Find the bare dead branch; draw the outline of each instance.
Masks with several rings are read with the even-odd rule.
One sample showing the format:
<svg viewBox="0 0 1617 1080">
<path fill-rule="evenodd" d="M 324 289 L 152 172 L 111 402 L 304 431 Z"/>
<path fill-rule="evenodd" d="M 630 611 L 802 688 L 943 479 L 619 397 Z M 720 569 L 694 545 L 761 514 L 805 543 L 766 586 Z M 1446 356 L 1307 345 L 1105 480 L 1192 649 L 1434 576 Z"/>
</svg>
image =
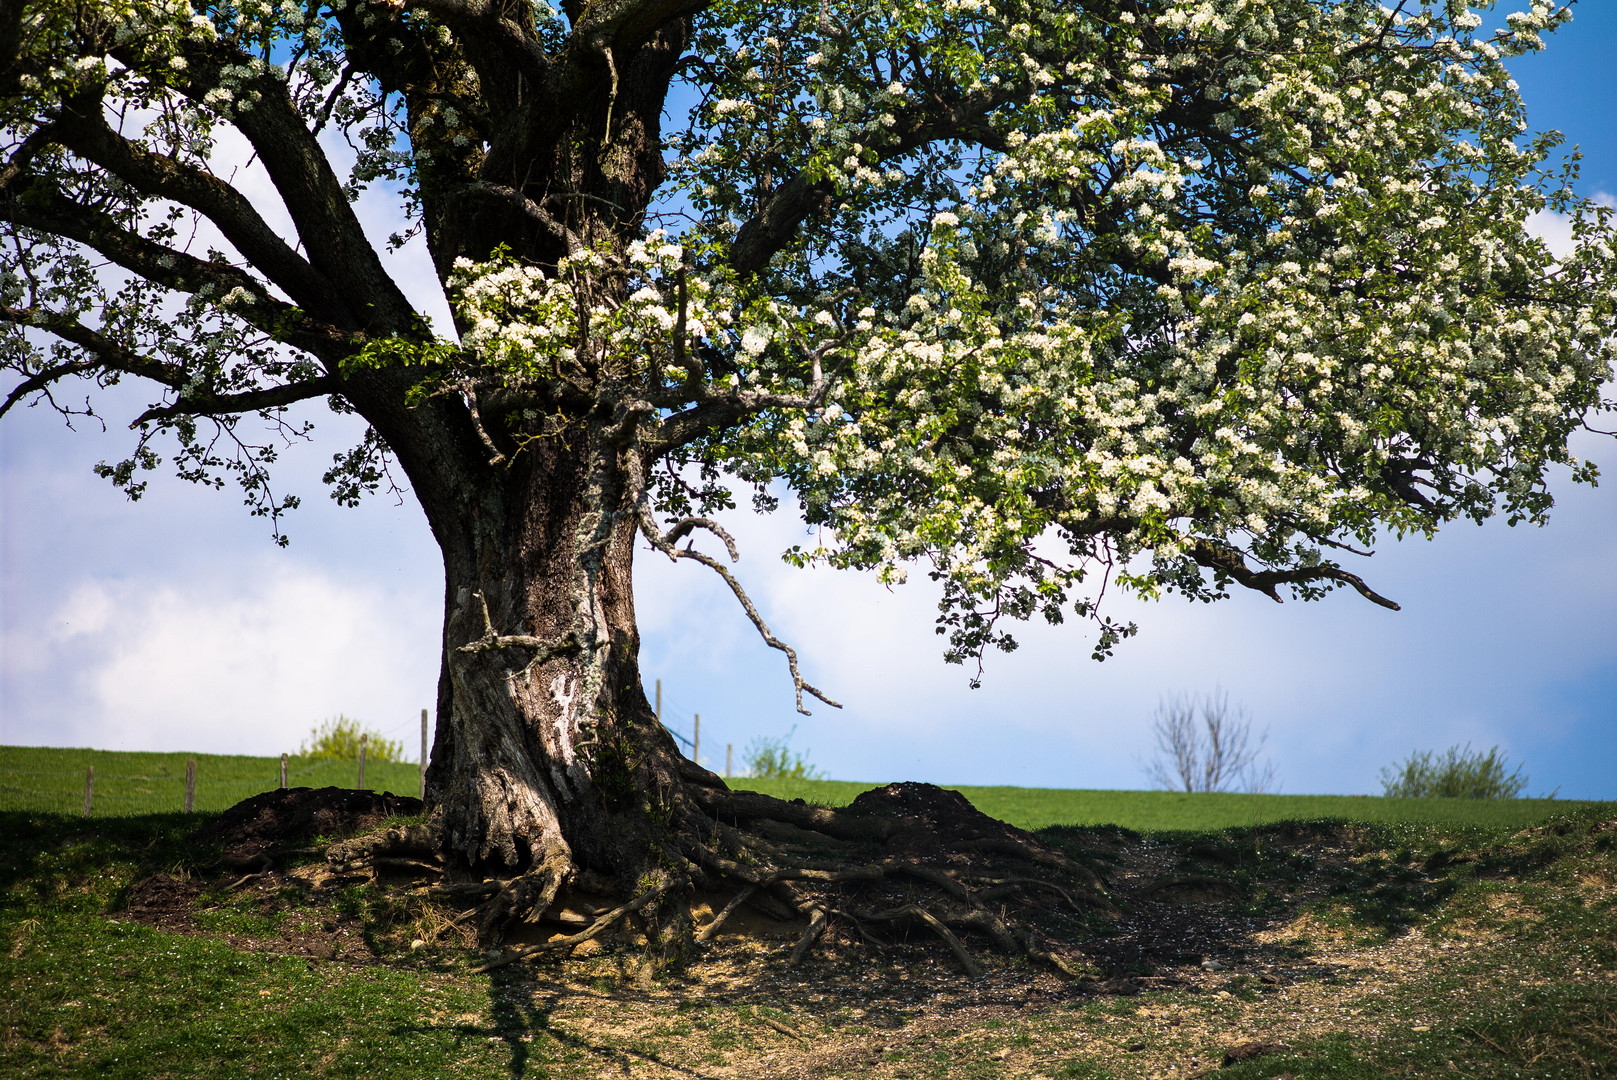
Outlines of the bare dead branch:
<svg viewBox="0 0 1617 1080">
<path fill-rule="evenodd" d="M 668 529 L 664 536 L 670 544 L 677 543 L 698 529 L 709 531 L 719 538 L 725 545 L 732 562 L 739 562 L 739 553 L 738 548 L 731 534 L 717 523 L 708 518 L 692 517 L 680 521 Z"/>
<path fill-rule="evenodd" d="M 466 398 L 471 420 L 480 440 L 491 455 L 487 463 L 492 467 L 496 467 L 506 462 L 506 455 L 497 448 L 482 421 L 474 383 L 470 378 L 462 381 L 461 386 Z M 485 618 L 487 612 L 485 603 Z"/>
<path fill-rule="evenodd" d="M 722 577 L 768 646 L 782 652 L 786 656 L 795 691 L 797 711 L 804 715 L 812 715 L 803 705 L 803 694 L 807 692 L 833 708 L 843 707 L 805 680 L 801 674 L 796 651 L 773 634 L 744 589 L 734 575 L 719 561 L 691 547 L 683 549 L 676 548 L 656 525 L 650 511 L 642 503 L 639 508 L 640 530 L 656 549 L 662 552 L 672 560 L 691 559 L 711 569 Z"/>
<path fill-rule="evenodd" d="M 529 635 L 503 635 L 495 632 L 487 603 L 482 591 L 472 593 L 481 605 L 485 632 L 479 638 L 457 647 L 458 652 L 470 654 L 507 648 L 524 648 L 533 650 L 533 655 L 521 671 L 511 677 L 517 677 L 549 659 L 577 652 L 581 646 L 576 633 L 571 631 L 559 638 L 552 640 Z"/>
<path fill-rule="evenodd" d="M 759 1020 L 767 1026 L 781 1033 L 804 1042 L 809 1042 L 808 1038 L 796 1029 L 780 1021 L 768 1016 L 759 1016 Z"/>
</svg>

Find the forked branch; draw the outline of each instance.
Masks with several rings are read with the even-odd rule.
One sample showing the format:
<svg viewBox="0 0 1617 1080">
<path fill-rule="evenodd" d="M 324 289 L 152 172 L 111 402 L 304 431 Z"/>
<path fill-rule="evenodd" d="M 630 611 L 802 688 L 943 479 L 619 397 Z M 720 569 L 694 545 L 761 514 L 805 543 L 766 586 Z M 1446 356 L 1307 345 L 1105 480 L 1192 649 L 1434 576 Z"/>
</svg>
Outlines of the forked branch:
<svg viewBox="0 0 1617 1080">
<path fill-rule="evenodd" d="M 638 509 L 641 531 L 652 545 L 672 560 L 691 559 L 711 569 L 724 580 L 768 646 L 782 652 L 786 657 L 794 687 L 797 711 L 804 715 L 813 715 L 803 706 L 803 694 L 807 692 L 833 708 L 843 707 L 803 678 L 795 650 L 774 635 L 741 584 L 731 571 L 716 559 L 689 546 L 683 549 L 677 548 L 671 538 L 676 533 L 681 537 L 698 527 L 713 531 L 725 541 L 733 561 L 739 558 L 734 542 L 723 529 L 706 519 L 693 518 L 680 522 L 671 533 L 665 533 L 657 526 L 649 509 L 642 503 Z"/>
<path fill-rule="evenodd" d="M 552 658 L 571 654 L 579 650 L 580 644 L 576 634 L 571 631 L 559 638 L 551 640 L 530 635 L 503 635 L 494 630 L 485 594 L 480 591 L 472 593 L 481 606 L 484 632 L 480 637 L 458 647 L 456 651 L 469 654 L 514 647 L 533 650 L 532 656 L 519 674 L 524 673 Z"/>
</svg>

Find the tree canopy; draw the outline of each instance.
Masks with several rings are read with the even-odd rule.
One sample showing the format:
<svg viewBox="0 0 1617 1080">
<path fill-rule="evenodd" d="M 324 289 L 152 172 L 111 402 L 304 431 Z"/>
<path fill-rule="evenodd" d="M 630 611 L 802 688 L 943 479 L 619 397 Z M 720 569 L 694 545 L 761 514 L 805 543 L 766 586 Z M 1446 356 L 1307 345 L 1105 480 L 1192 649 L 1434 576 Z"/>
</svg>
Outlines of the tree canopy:
<svg viewBox="0 0 1617 1080">
<path fill-rule="evenodd" d="M 291 436 L 285 410 L 311 396 L 363 414 L 374 428 L 327 476 L 345 502 L 384 482 L 386 457 L 406 451 L 376 413 L 450 407 L 468 418 L 493 468 L 596 414 L 640 450 L 626 501 L 664 551 L 732 504 L 738 481 L 765 507 L 789 487 L 824 543 L 790 553 L 901 579 L 917 560 L 942 580 L 951 659 L 1014 644 L 1000 620 L 1076 613 L 1099 620 L 1098 656 L 1126 632 L 1096 605 L 1106 583 L 1209 600 L 1230 584 L 1311 598 L 1342 584 L 1392 606 L 1339 562 L 1343 553 L 1464 516 L 1543 520 L 1548 465 L 1573 462 L 1566 445 L 1610 377 L 1610 214 L 1573 194 L 1570 173 L 1547 164 L 1556 137 L 1530 134 L 1505 59 L 1533 48 L 1569 11 L 1539 0 L 1490 31 L 1467 4 L 1334 0 L 1147 0 L 798 3 L 605 0 L 552 7 L 523 0 L 8 3 L 0 26 L 4 365 L 18 376 L 4 406 L 55 396 L 63 380 L 155 383 L 133 453 L 101 471 L 135 497 L 164 445 L 182 477 L 212 484 L 235 471 L 257 513 L 280 514 L 267 471 L 276 447 L 240 419 L 256 413 Z M 401 193 L 405 223 L 390 245 L 423 231 L 457 325 L 433 329 L 388 276 L 351 203 L 369 185 Z M 1572 217 L 1576 248 L 1557 257 L 1527 226 L 1545 208 Z M 264 196 L 233 180 L 248 158 L 266 175 L 293 228 L 278 233 Z"/>
</svg>

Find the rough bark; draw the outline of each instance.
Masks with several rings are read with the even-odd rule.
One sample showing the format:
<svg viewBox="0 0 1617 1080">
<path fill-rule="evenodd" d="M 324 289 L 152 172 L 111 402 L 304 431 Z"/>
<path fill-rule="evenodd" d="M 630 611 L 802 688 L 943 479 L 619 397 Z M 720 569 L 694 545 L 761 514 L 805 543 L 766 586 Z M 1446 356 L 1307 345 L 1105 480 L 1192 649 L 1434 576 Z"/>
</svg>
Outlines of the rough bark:
<svg viewBox="0 0 1617 1080">
<path fill-rule="evenodd" d="M 350 398 L 399 454 L 443 552 L 446 606 L 436 739 L 428 775 L 427 803 L 441 827 L 446 852 L 463 867 L 539 875 L 539 909 L 558 881 L 586 871 L 632 883 L 656 862 L 658 821 L 668 821 L 657 794 L 677 788 L 680 756 L 640 689 L 631 574 L 636 527 L 630 479 L 634 434 L 603 400 L 559 403 L 535 423 L 493 393 L 478 416 L 454 395 L 405 410 L 389 372 L 350 387 Z M 499 117 L 485 156 L 449 155 L 421 176 L 428 244 L 440 274 L 447 276 L 456 258 L 485 259 L 499 246 L 541 265 L 551 265 L 579 240 L 619 250 L 638 233 L 645 206 L 662 177 L 660 109 L 689 25 L 666 15 L 655 24 L 561 56 L 544 72 L 504 66 L 493 53 L 470 56 L 483 97 Z M 418 63 L 400 83 L 408 100 L 469 83 L 466 68 Z"/>
<path fill-rule="evenodd" d="M 658 791 L 677 783 L 679 756 L 670 737 L 660 728 L 640 686 L 632 582 L 635 523 L 627 503 L 622 457 L 634 450 L 612 445 L 602 425 L 530 444 L 473 500 L 460 501 L 451 522 L 435 522 L 445 558 L 446 607 L 438 734 L 428 778 L 428 803 L 440 817 L 446 849 L 474 867 L 581 869 L 630 879 L 642 873 L 655 842 L 650 824 Z"/>
</svg>

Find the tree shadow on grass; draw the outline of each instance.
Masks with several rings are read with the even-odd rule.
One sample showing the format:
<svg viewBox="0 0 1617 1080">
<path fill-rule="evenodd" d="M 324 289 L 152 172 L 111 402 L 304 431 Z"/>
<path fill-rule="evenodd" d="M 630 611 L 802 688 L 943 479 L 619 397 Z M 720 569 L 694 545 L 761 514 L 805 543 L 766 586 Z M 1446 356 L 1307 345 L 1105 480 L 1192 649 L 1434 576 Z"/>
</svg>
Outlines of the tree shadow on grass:
<svg viewBox="0 0 1617 1080">
<path fill-rule="evenodd" d="M 578 985 L 535 977 L 535 973 L 512 966 L 490 973 L 488 985 L 491 1025 L 445 1024 L 400 1025 L 392 1029 L 393 1036 L 401 1037 L 448 1030 L 464 1037 L 494 1038 L 504 1043 L 509 1053 L 509 1075 L 515 1078 L 553 1075 L 549 1067 L 560 1063 L 547 1060 L 543 1050 L 548 1042 L 561 1052 L 572 1051 L 601 1063 L 612 1063 L 628 1076 L 634 1064 L 653 1064 L 673 1074 L 700 1080 L 717 1080 L 716 1075 L 691 1068 L 646 1047 L 592 1040 L 553 1022 L 557 1010 L 578 1000 L 595 1001 L 602 1007 L 636 1000 L 636 993 L 619 988 L 607 993 Z"/>
</svg>

